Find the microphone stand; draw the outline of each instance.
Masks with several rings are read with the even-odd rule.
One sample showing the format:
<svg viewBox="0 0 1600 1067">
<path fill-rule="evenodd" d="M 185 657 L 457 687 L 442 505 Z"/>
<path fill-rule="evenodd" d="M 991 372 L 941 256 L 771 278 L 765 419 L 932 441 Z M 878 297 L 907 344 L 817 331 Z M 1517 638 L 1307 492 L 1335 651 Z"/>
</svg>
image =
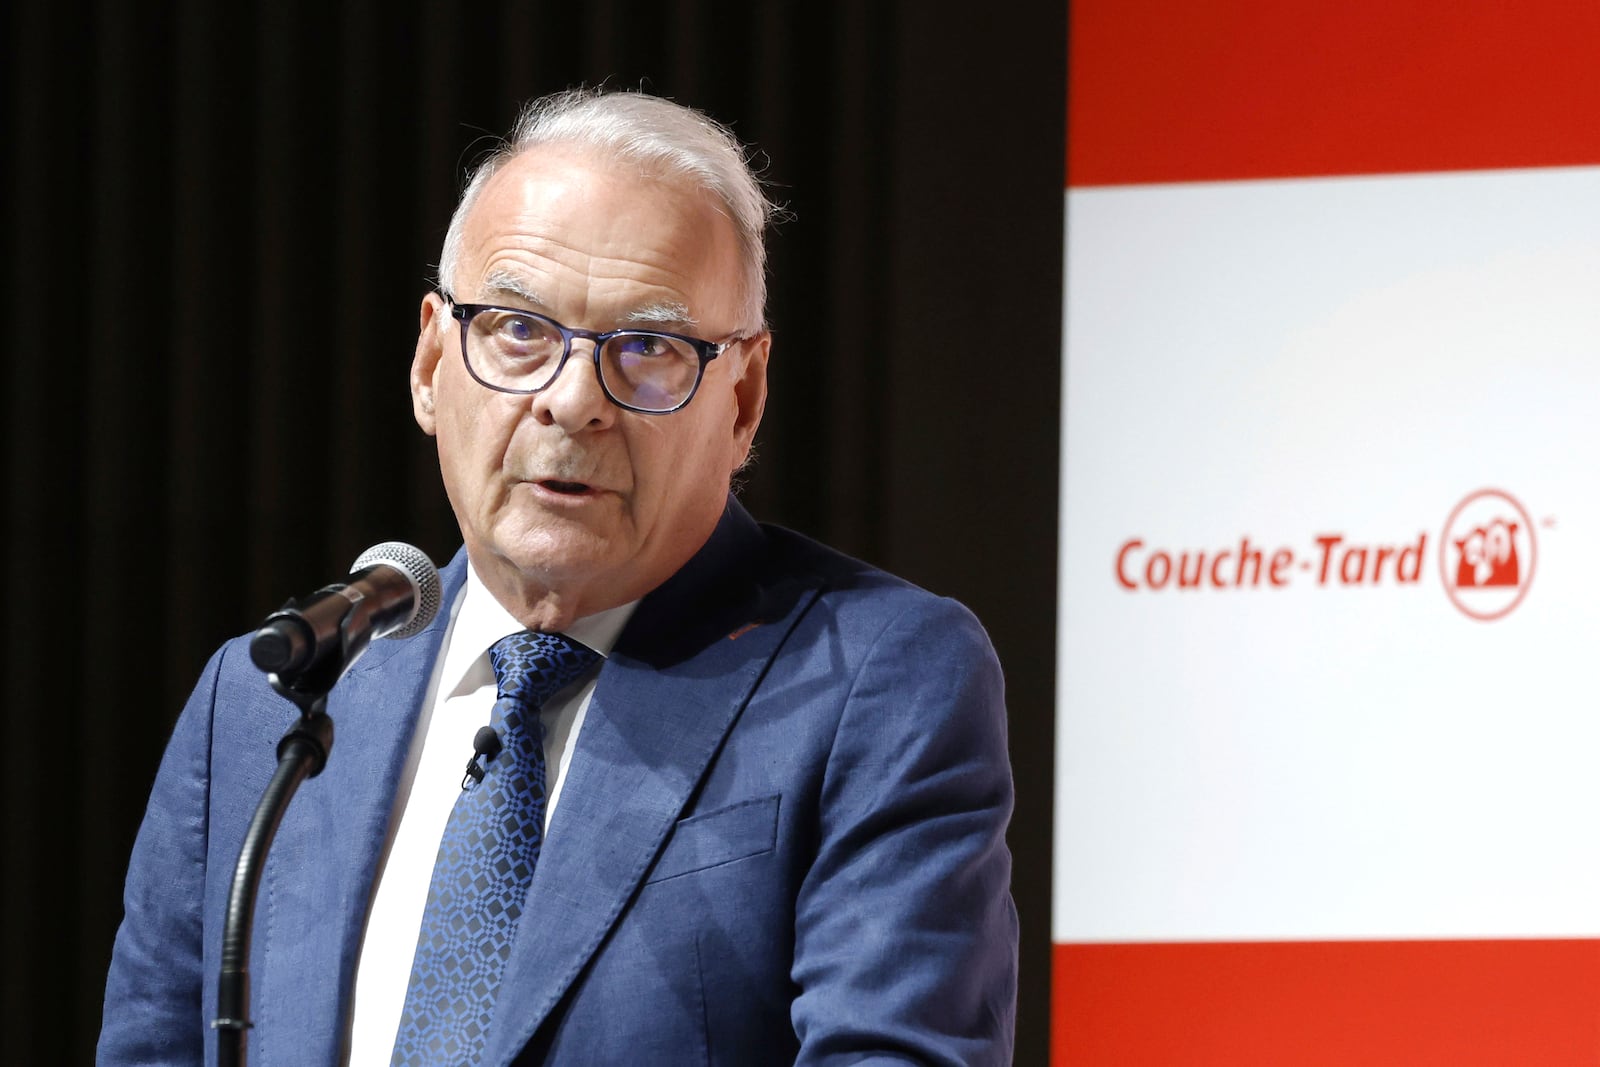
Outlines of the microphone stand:
<svg viewBox="0 0 1600 1067">
<path fill-rule="evenodd" d="M 226 908 L 218 983 L 217 1017 L 210 1024 L 217 1033 L 218 1067 L 243 1067 L 246 1061 L 247 1031 L 254 1025 L 248 1018 L 250 944 L 256 900 L 268 850 L 291 800 L 300 784 L 322 772 L 333 743 L 333 723 L 326 713 L 327 695 L 349 662 L 365 648 L 365 641 L 353 641 L 345 625 L 349 615 L 340 625 L 340 654 L 322 659 L 293 674 L 269 673 L 267 678 L 273 689 L 300 708 L 301 717 L 277 744 L 278 765 L 249 824 L 234 871 Z"/>
</svg>

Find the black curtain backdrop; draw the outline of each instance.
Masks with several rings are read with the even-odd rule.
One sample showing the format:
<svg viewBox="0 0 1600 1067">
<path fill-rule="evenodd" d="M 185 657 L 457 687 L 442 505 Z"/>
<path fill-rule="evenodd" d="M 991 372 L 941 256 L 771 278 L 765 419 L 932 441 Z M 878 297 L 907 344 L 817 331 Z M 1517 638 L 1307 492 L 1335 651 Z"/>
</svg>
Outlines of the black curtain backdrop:
<svg viewBox="0 0 1600 1067">
<path fill-rule="evenodd" d="M 970 605 L 987 624 L 1007 671 L 1018 804 L 1011 834 L 1023 945 L 1018 1064 L 1047 1060 L 1066 3 L 822 0 L 439 4 L 407 0 L 169 0 L 147 3 L 20 0 L 0 24 L 4 374 L 4 779 L 0 1063 L 90 1062 L 128 852 L 170 724 L 211 649 L 282 603 L 338 576 L 369 543 L 408 539 L 442 562 L 458 545 L 430 442 L 411 422 L 406 382 L 417 317 L 464 168 L 532 96 L 579 83 L 641 87 L 707 109 L 764 152 L 767 176 L 791 215 L 771 240 L 772 395 L 743 497 L 756 516 L 799 529 Z"/>
</svg>

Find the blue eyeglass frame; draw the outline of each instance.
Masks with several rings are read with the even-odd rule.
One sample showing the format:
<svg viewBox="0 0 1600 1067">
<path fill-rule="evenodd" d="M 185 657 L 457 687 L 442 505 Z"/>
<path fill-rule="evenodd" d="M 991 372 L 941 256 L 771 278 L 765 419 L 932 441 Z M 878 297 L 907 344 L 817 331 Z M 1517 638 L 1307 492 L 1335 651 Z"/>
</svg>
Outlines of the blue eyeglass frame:
<svg viewBox="0 0 1600 1067">
<path fill-rule="evenodd" d="M 457 302 L 448 292 L 440 291 L 439 296 L 449 305 L 451 315 L 459 321 L 462 358 L 469 375 L 481 385 L 494 391 L 517 395 L 535 395 L 552 386 L 559 378 L 572 352 L 572 343 L 575 338 L 590 340 L 596 379 L 608 401 L 623 410 L 646 415 L 666 415 L 681 410 L 694 398 L 702 381 L 707 364 L 747 338 L 736 334 L 723 341 L 715 342 L 667 331 L 627 328 L 603 332 L 567 327 L 551 317 L 522 308 L 499 305 Z M 486 382 L 474 368 L 467 353 L 469 329 L 472 318 L 483 311 L 500 311 L 537 319 L 555 328 L 563 338 L 563 351 L 549 380 L 538 389 L 515 389 Z M 614 337 L 637 334 L 666 337 L 686 342 L 696 351 L 698 362 L 695 379 L 685 397 L 673 407 L 664 409 L 642 408 L 622 401 L 613 394 L 606 381 L 600 354 L 605 343 Z"/>
</svg>

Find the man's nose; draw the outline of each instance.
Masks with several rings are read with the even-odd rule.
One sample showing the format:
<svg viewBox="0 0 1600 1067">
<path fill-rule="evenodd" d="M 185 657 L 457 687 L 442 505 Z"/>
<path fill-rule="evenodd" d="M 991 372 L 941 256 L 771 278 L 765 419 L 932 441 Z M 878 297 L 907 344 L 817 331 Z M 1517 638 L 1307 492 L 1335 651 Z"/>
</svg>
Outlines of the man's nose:
<svg viewBox="0 0 1600 1067">
<path fill-rule="evenodd" d="M 586 338 L 574 338 L 568 358 L 554 382 L 532 397 L 532 411 L 541 423 L 557 425 L 570 434 L 587 427 L 609 425 L 617 409 L 606 396 L 598 377 L 594 341 Z"/>
</svg>

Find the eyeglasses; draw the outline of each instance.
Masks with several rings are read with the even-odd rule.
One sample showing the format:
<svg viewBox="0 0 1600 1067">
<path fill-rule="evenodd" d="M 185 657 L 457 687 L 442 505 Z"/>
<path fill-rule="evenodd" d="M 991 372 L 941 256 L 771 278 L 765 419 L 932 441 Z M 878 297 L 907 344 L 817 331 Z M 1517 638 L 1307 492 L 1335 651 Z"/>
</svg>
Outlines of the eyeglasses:
<svg viewBox="0 0 1600 1067">
<path fill-rule="evenodd" d="M 598 381 L 609 402 L 629 411 L 647 414 L 667 414 L 685 407 L 698 389 L 706 364 L 745 338 L 735 336 L 718 343 L 672 333 L 626 329 L 600 333 L 567 327 L 548 317 L 526 310 L 490 305 L 457 303 L 448 293 L 441 293 L 461 327 L 463 359 L 471 377 L 489 389 L 516 394 L 535 394 L 550 386 L 558 377 L 570 355 L 575 337 L 593 341 L 593 358 Z"/>
</svg>

